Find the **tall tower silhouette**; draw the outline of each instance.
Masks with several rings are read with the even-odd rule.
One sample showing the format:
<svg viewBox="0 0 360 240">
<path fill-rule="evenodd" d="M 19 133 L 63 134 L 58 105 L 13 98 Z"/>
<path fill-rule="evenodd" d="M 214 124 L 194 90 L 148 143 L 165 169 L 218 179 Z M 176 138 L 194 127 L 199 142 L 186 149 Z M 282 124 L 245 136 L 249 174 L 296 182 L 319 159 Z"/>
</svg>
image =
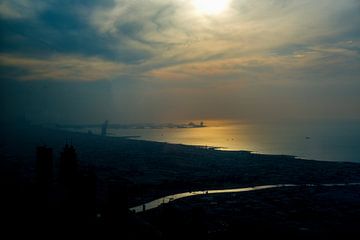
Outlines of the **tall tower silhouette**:
<svg viewBox="0 0 360 240">
<path fill-rule="evenodd" d="M 51 183 L 53 175 L 53 152 L 52 148 L 50 148 L 44 145 L 45 146 L 38 146 L 36 150 L 36 155 L 37 159 L 36 164 L 36 180 L 38 184 L 45 186 Z"/>
<path fill-rule="evenodd" d="M 70 184 L 74 184 L 77 179 L 78 175 L 78 163 L 76 151 L 74 147 L 74 146 L 66 144 L 63 149 L 61 153 L 60 162 L 60 177 L 61 181 L 67 185 Z"/>
</svg>

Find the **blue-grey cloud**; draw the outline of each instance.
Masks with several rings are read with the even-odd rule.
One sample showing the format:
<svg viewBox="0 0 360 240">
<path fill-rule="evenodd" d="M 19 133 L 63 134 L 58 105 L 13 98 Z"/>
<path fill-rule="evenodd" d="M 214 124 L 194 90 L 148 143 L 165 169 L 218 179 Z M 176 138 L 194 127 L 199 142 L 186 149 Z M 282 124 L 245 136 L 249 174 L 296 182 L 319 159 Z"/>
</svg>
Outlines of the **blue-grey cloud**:
<svg viewBox="0 0 360 240">
<path fill-rule="evenodd" d="M 132 48 L 128 48 L 126 45 L 122 46 L 122 40 L 117 37 L 100 34 L 90 25 L 87 14 L 91 13 L 92 9 L 99 4 L 94 0 L 92 5 L 86 1 L 48 1 L 45 8 L 27 18 L 8 18 L 4 17 L 1 21 L 1 52 L 30 55 L 37 57 L 50 56 L 56 54 L 82 55 L 91 57 L 98 56 L 120 62 L 136 62 L 148 57 L 148 52 Z M 116 50 L 114 45 L 117 45 Z M 26 7 L 31 8 L 31 6 Z"/>
</svg>

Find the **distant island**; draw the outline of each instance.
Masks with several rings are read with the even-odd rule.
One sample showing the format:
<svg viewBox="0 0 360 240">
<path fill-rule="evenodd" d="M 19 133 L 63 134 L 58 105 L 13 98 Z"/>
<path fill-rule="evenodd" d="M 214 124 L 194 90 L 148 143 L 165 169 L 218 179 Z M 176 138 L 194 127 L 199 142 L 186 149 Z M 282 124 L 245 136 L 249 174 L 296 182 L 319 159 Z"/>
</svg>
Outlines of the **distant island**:
<svg viewBox="0 0 360 240">
<path fill-rule="evenodd" d="M 183 123 L 178 124 L 176 123 L 146 123 L 124 124 L 120 124 L 116 123 L 112 124 L 107 124 L 107 128 L 110 129 L 154 129 L 175 128 L 202 128 L 207 127 L 204 122 L 200 121 L 202 122 L 198 123 L 190 122 L 185 124 Z M 55 127 L 61 129 L 75 129 L 94 128 L 100 128 L 104 125 L 102 124 L 55 124 Z"/>
</svg>

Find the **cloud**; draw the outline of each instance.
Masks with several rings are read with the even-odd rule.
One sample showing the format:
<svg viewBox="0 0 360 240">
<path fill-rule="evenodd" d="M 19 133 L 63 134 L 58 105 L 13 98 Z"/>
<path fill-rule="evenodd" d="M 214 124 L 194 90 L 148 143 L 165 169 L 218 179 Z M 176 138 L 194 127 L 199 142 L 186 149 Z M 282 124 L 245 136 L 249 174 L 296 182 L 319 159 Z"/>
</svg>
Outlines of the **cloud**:
<svg viewBox="0 0 360 240">
<path fill-rule="evenodd" d="M 300 80 L 305 84 L 315 81 L 325 81 L 334 80 L 342 83 L 347 80 L 355 81 L 360 73 L 360 51 L 351 43 L 335 43 L 337 44 L 307 46 L 307 48 L 295 49 L 286 54 L 277 54 L 255 55 L 241 57 L 216 60 L 213 59 L 200 62 L 179 64 L 156 69 L 149 72 L 149 76 L 156 79 L 192 82 L 203 78 L 205 85 L 206 82 L 215 81 L 220 84 L 227 84 L 228 80 L 237 81 L 241 84 L 248 81 L 267 81 L 273 84 L 280 83 L 285 83 L 290 84 Z M 339 78 L 340 73 L 343 77 Z"/>
<path fill-rule="evenodd" d="M 149 70 L 148 76 L 164 80 L 185 79 L 190 79 L 194 80 L 203 77 L 210 79 L 242 79 L 244 74 L 248 74 L 247 79 L 264 77 L 264 69 L 271 71 L 279 66 L 286 68 L 290 71 L 295 70 L 306 72 L 307 67 L 312 74 L 315 64 L 318 69 L 329 67 L 331 57 L 337 57 L 339 62 L 344 61 L 351 62 L 353 69 L 358 59 L 358 52 L 344 48 L 337 48 L 337 44 L 342 41 L 349 41 L 353 38 L 359 39 L 358 29 L 354 23 L 360 23 L 360 18 L 357 13 L 360 7 L 359 2 L 351 0 L 344 1 L 322 0 L 316 2 L 310 1 L 232 1 L 231 9 L 226 15 L 213 17 L 197 14 L 188 2 L 179 0 L 167 1 L 119 1 L 110 6 L 96 8 L 91 16 L 91 23 L 101 34 L 113 36 L 122 40 L 125 35 L 127 40 L 118 42 L 130 48 L 146 49 L 150 56 L 142 62 L 143 69 Z M 283 71 L 285 75 L 275 75 L 280 78 L 292 78 L 290 73 Z M 249 68 L 249 62 L 256 62 L 257 66 Z M 343 53 L 328 52 L 330 49 L 337 49 Z M 323 61 L 326 55 L 328 61 Z M 349 53 L 345 58 L 344 53 Z M 284 49 L 288 49 L 285 55 Z"/>
<path fill-rule="evenodd" d="M 49 78 L 59 80 L 79 79 L 86 80 L 116 79 L 120 76 L 129 75 L 133 80 L 146 78 L 166 81 L 177 80 L 200 81 L 205 78 L 207 82 L 214 81 L 229 80 L 242 82 L 265 78 L 271 80 L 286 79 L 290 81 L 298 79 L 313 79 L 321 73 L 325 79 L 332 69 L 354 75 L 359 61 L 358 28 L 353 24 L 343 24 L 360 22 L 360 18 L 356 10 L 360 9 L 360 2 L 352 0 L 340 1 L 329 0 L 309 1 L 264 1 L 233 0 L 227 14 L 213 16 L 203 15 L 196 11 L 190 1 L 176 0 L 110 0 L 108 1 L 48 1 L 33 21 L 20 21 L 4 20 L 1 41 L 3 55 L 1 64 L 24 70 L 25 76 L 21 76 L 21 71 L 15 75 L 10 71 L 8 75 L 21 79 Z M 90 72 L 83 71 L 80 66 L 85 65 L 102 67 L 108 71 Z M 75 62 L 71 68 L 56 67 L 70 61 Z M 20 1 L 23 6 L 31 4 L 27 1 Z M 31 9 L 38 9 L 35 3 Z M 48 69 L 41 72 L 37 69 Z"/>
<path fill-rule="evenodd" d="M 182 69 L 182 73 L 175 75 L 167 74 L 169 78 L 193 74 L 192 68 L 209 64 L 208 69 L 218 62 L 232 62 L 236 59 L 246 64 L 242 68 L 247 68 L 246 63 L 260 57 L 259 64 L 267 57 L 274 62 L 273 55 L 288 55 L 289 59 L 295 55 L 300 58 L 310 54 L 304 53 L 314 46 L 319 46 L 318 50 L 324 45 L 331 48 L 342 41 L 356 41 L 360 36 L 356 23 L 360 23 L 360 18 L 357 10 L 360 10 L 360 3 L 355 0 L 338 1 L 332 0 L 320 0 L 315 3 L 309 0 L 301 1 L 284 0 L 264 1 L 232 0 L 229 11 L 222 15 L 211 16 L 198 13 L 189 1 L 181 0 L 126 0 L 88 1 L 44 1 L 40 5 L 18 0 L 18 1 L 5 1 L 3 4 L 17 10 L 23 16 L 33 16 L 33 20 L 13 21 L 9 19 L 3 20 L 2 27 L 1 49 L 4 54 L 20 56 L 24 53 L 35 58 L 50 58 L 54 55 L 81 56 L 88 59 L 99 58 L 118 64 L 133 65 L 130 69 L 131 74 L 137 69 L 140 79 L 144 74 L 149 76 L 162 72 L 165 77 L 164 69 Z M 212 76 L 217 77 L 223 72 L 225 76 L 237 73 L 230 69 L 227 73 L 225 68 L 221 72 L 217 66 L 218 72 Z M 268 68 L 268 62 L 263 66 L 256 69 Z M 184 67 L 194 63 L 194 67 Z M 26 14 L 30 10 L 35 14 Z M 16 8 L 19 4 L 23 8 Z"/>
<path fill-rule="evenodd" d="M 37 59 L 26 57 L 7 55 L 0 55 L 0 65 L 4 68 L 20 69 L 24 72 L 9 72 L 10 75 L 2 77 L 12 78 L 16 78 L 20 80 L 40 80 L 85 81 L 108 80 L 126 74 L 126 66 L 122 64 L 116 63 L 98 58 L 94 57 L 90 58 L 86 58 L 78 56 L 61 55 L 43 59 Z"/>
<path fill-rule="evenodd" d="M 0 4 L 0 17 L 2 18 L 15 19 L 23 19 L 32 18 L 34 17 L 43 10 L 47 7 L 47 5 L 46 1 L 42 1 L 20 0 L 2 0 Z"/>
</svg>

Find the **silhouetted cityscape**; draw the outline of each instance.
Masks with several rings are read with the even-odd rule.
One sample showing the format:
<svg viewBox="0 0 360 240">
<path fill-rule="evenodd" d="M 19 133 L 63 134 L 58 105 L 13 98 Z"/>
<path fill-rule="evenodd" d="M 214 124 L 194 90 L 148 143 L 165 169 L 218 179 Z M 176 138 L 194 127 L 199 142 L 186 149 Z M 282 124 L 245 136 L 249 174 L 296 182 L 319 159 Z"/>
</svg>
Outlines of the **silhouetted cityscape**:
<svg viewBox="0 0 360 240">
<path fill-rule="evenodd" d="M 28 229 L 29 233 L 44 235 L 38 226 L 54 232 L 62 230 L 59 234 L 64 236 L 74 233 L 88 237 L 132 239 L 183 239 L 191 236 L 200 239 L 232 239 L 240 236 L 251 237 L 275 236 L 279 238 L 310 239 L 325 236 L 347 236 L 358 233 L 358 207 L 360 166 L 356 163 L 325 162 L 296 159 L 290 156 L 265 155 L 246 152 L 223 152 L 215 149 L 100 136 L 92 134 L 60 131 L 55 129 L 47 129 L 30 125 L 22 128 L 22 142 L 17 138 L 10 138 L 14 133 L 14 129 L 8 128 L 4 140 L 16 148 L 2 148 L 2 159 L 14 159 L 1 162 L 3 197 L 2 210 L 7 229 Z M 36 145 L 34 139 L 52 136 L 47 144 Z M 188 197 L 179 199 L 171 194 L 188 193 Z M 239 192 L 225 193 L 236 187 L 240 187 Z M 152 207 L 152 200 L 165 197 Z M 217 189 L 223 193 L 213 194 L 211 189 Z M 29 158 L 24 158 L 23 153 L 29 153 Z M 130 210 L 139 205 L 139 210 Z M 66 139 L 72 139 L 70 144 Z"/>
<path fill-rule="evenodd" d="M 360 234 L 360 0 L 97 0 L 0 0 L 0 239 L 11 239 L 188 240 L 284 239 L 288 240 L 357 239 Z"/>
</svg>

